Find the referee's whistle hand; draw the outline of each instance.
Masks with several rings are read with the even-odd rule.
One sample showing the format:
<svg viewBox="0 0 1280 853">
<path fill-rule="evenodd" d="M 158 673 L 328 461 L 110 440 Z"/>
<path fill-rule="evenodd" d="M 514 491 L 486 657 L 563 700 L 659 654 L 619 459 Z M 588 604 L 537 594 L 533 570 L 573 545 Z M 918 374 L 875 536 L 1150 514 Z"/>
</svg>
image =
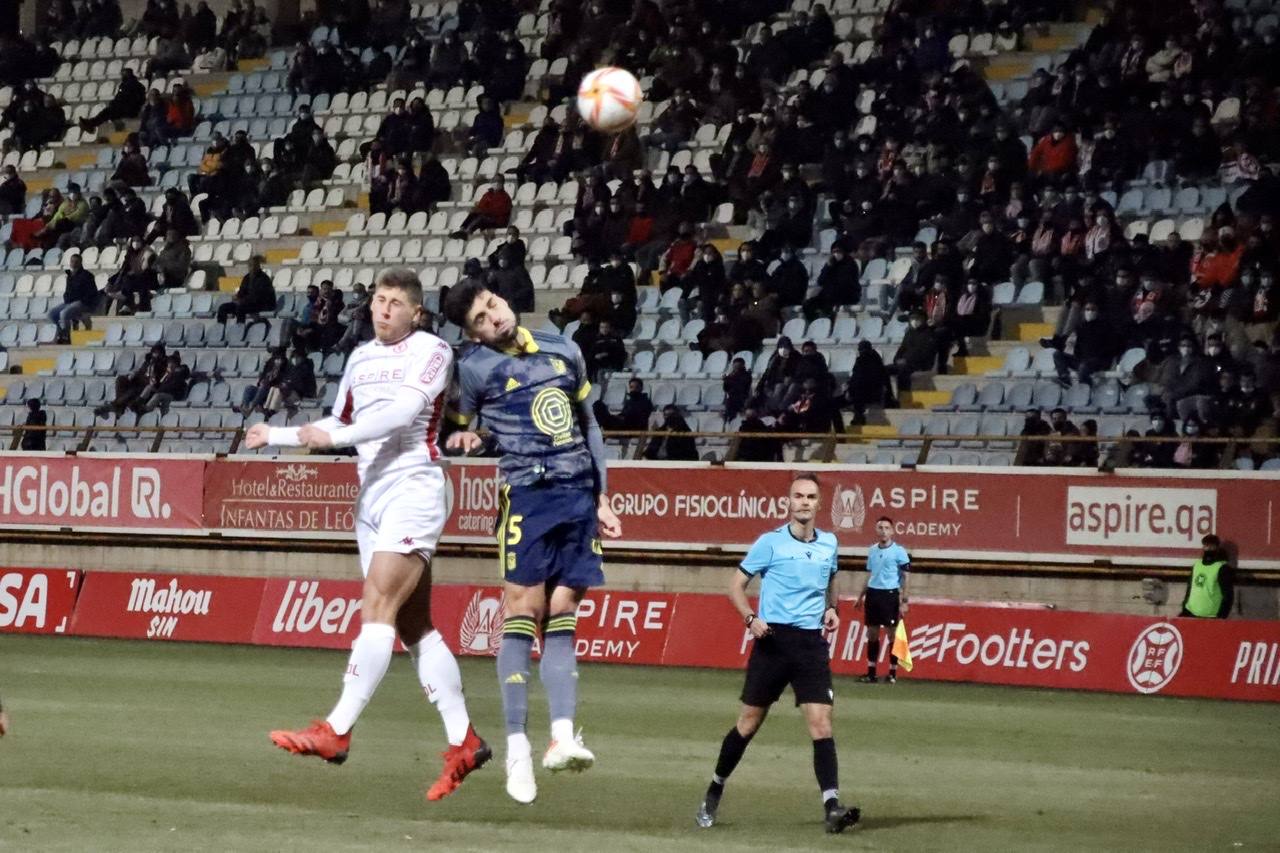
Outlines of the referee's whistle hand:
<svg viewBox="0 0 1280 853">
<path fill-rule="evenodd" d="M 834 608 L 829 608 L 825 614 L 823 622 L 823 627 L 826 632 L 834 632 L 838 630 L 840 623 L 840 619 Z"/>
<path fill-rule="evenodd" d="M 772 634 L 772 628 L 762 619 L 757 618 L 751 622 L 749 629 L 755 639 L 760 639 Z"/>
</svg>

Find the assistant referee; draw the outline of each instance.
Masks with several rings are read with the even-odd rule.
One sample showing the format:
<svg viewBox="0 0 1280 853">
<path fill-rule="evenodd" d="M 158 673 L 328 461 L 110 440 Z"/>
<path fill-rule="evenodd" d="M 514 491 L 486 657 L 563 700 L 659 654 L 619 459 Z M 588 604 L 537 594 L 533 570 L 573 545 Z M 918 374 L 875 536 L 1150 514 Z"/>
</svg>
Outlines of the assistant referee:
<svg viewBox="0 0 1280 853">
<path fill-rule="evenodd" d="M 867 638 L 868 672 L 859 681 L 875 684 L 880 650 L 880 631 L 884 629 L 890 649 L 893 645 L 897 622 L 908 609 L 907 587 L 910 558 L 905 548 L 893 541 L 893 520 L 882 516 L 876 522 L 877 542 L 868 550 L 866 586 L 855 602 L 854 609 L 861 609 L 865 603 L 864 622 Z M 890 669 L 885 679 L 887 683 L 896 683 L 898 659 L 890 652 Z"/>
<path fill-rule="evenodd" d="M 736 725 L 724 737 L 712 779 L 695 820 L 703 829 L 714 825 L 725 782 L 736 767 L 771 706 L 790 683 L 813 740 L 813 764 L 823 802 L 827 832 L 839 833 L 859 820 L 860 809 L 842 806 L 839 800 L 837 755 L 832 732 L 832 706 L 834 697 L 828 647 L 821 631 L 836 631 L 839 626 L 834 587 L 837 564 L 837 540 L 832 533 L 815 530 L 814 519 L 821 502 L 818 477 L 806 472 L 795 474 L 789 488 L 790 522 L 759 537 L 746 555 L 730 586 L 730 598 L 754 639 L 741 698 L 742 704 Z M 761 578 L 759 614 L 752 609 L 745 590 L 758 574 Z"/>
</svg>

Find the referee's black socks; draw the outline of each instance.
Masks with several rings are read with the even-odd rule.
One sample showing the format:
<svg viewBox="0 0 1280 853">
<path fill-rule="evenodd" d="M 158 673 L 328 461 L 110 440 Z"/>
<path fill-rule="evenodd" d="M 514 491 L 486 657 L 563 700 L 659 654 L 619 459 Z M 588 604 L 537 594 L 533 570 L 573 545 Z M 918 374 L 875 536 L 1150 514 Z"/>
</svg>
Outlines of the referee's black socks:
<svg viewBox="0 0 1280 853">
<path fill-rule="evenodd" d="M 878 628 L 874 630 L 874 635 L 867 640 L 868 656 L 868 666 L 867 675 L 873 678 L 876 676 L 877 663 L 879 658 L 880 646 L 879 633 Z"/>
<path fill-rule="evenodd" d="M 824 802 L 824 807 L 830 809 L 833 803 L 838 805 L 838 763 L 835 743 L 832 737 L 813 739 L 813 755 L 814 771 Z"/>
<path fill-rule="evenodd" d="M 725 782 L 732 773 L 740 761 L 750 741 L 754 735 L 744 737 L 734 725 L 723 739 L 712 781 L 708 789 L 708 795 L 717 798 L 721 796 Z"/>
</svg>

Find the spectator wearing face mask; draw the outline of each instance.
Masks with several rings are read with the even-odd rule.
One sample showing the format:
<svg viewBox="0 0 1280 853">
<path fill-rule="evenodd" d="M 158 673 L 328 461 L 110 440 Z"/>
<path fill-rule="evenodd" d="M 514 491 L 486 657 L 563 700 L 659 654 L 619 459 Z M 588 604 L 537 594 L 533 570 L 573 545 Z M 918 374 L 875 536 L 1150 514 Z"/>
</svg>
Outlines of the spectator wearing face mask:
<svg viewBox="0 0 1280 853">
<path fill-rule="evenodd" d="M 1026 410 L 1023 426 L 1019 436 L 1036 438 L 1049 435 L 1053 432 L 1050 424 L 1044 420 L 1038 407 Z M 1020 442 L 1018 449 L 1018 464 L 1026 466 L 1037 466 L 1044 463 L 1046 446 L 1047 442 L 1037 441 Z"/>
<path fill-rule="evenodd" d="M 499 253 L 496 256 L 496 269 L 492 270 L 489 276 L 489 282 L 496 293 L 507 301 L 516 312 L 521 313 L 533 312 L 535 305 L 534 285 L 528 271 L 522 264 L 513 265 L 513 254 Z"/>
<path fill-rule="evenodd" d="M 1091 384 L 1092 377 L 1095 373 L 1109 369 L 1115 356 L 1117 330 L 1101 315 L 1097 302 L 1090 301 L 1084 305 L 1083 319 L 1070 334 L 1062 338 L 1049 338 L 1054 353 L 1053 358 L 1060 382 L 1065 385 L 1071 383 L 1070 371 L 1075 370 L 1078 381 L 1084 384 Z"/>
<path fill-rule="evenodd" d="M 23 426 L 20 449 L 24 451 L 45 451 L 47 447 L 47 433 L 43 428 L 48 425 L 48 413 L 41 408 L 41 401 L 35 397 L 25 401 L 28 411 Z"/>
<path fill-rule="evenodd" d="M 1198 351 L 1195 337 L 1186 334 L 1179 341 L 1176 355 L 1165 359 L 1160 365 L 1153 390 L 1159 396 L 1165 412 L 1175 413 L 1181 420 L 1198 413 L 1203 421 L 1212 413 L 1207 410 L 1216 386 L 1216 379 L 1212 367 Z"/>
<path fill-rule="evenodd" d="M 701 308 L 702 318 L 708 322 L 712 319 L 715 307 L 720 301 L 726 290 L 726 278 L 723 260 L 714 245 L 710 243 L 704 243 L 699 249 L 697 257 L 684 280 L 684 286 L 687 292 L 691 290 L 697 294 Z"/>
<path fill-rule="evenodd" d="M 1057 122 L 1048 134 L 1040 138 L 1029 154 L 1027 164 L 1029 177 L 1039 182 L 1057 182 L 1074 173 L 1077 166 L 1077 148 L 1074 136 L 1068 133 L 1065 125 Z"/>
<path fill-rule="evenodd" d="M 1183 420 L 1182 431 L 1183 440 L 1175 445 L 1172 460 L 1173 467 L 1195 469 L 1208 469 L 1217 468 L 1220 454 L 1219 446 L 1215 444 L 1195 441 L 1203 436 L 1203 423 L 1197 415 L 1193 414 Z"/>
<path fill-rule="evenodd" d="M 8 216 L 25 210 L 27 189 L 25 182 L 19 176 L 16 167 L 7 164 L 0 172 L 0 216 Z"/>
</svg>

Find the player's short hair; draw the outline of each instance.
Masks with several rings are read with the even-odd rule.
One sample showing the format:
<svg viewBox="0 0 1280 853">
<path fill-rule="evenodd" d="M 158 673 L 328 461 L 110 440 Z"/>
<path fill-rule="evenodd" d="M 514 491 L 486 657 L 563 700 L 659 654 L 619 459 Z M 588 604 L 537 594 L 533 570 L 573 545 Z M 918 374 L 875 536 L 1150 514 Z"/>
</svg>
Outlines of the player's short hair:
<svg viewBox="0 0 1280 853">
<path fill-rule="evenodd" d="M 447 320 L 465 331 L 467 327 L 467 316 L 474 304 L 476 299 L 483 293 L 490 292 L 488 286 L 479 280 L 467 278 L 450 289 L 443 306 L 443 312 Z"/>
<path fill-rule="evenodd" d="M 881 516 L 877 518 L 876 523 L 885 522 L 889 523 L 891 526 L 894 524 L 893 519 L 887 516 Z"/>
<path fill-rule="evenodd" d="M 375 291 L 383 287 L 401 290 L 412 305 L 419 306 L 423 305 L 423 288 L 417 274 L 413 270 L 403 267 L 389 267 L 381 270 L 376 276 L 374 286 Z"/>
<path fill-rule="evenodd" d="M 820 488 L 821 484 L 816 473 L 808 471 L 797 471 L 792 473 L 791 482 L 793 484 L 798 481 L 803 480 L 811 481 L 816 487 Z"/>
<path fill-rule="evenodd" d="M 1221 546 L 1220 538 L 1215 535 L 1212 534 L 1202 537 L 1202 546 L 1207 548 L 1209 547 L 1216 548 Z"/>
</svg>

